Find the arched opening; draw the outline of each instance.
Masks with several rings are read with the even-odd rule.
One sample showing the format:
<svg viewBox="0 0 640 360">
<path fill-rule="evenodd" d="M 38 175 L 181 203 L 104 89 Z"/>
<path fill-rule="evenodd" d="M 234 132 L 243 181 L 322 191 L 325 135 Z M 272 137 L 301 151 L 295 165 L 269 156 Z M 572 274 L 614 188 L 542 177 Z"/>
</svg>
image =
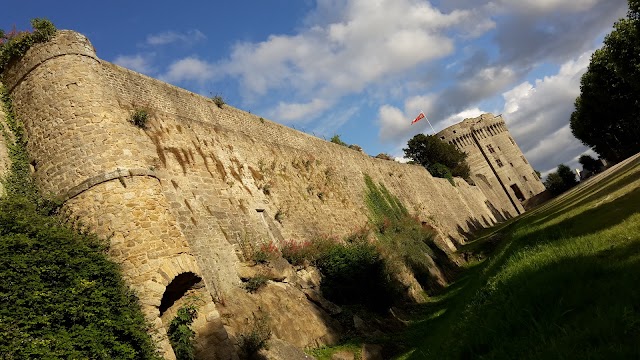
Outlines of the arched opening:
<svg viewBox="0 0 640 360">
<path fill-rule="evenodd" d="M 189 290 L 196 287 L 202 280 L 202 278 L 192 272 L 185 272 L 175 277 L 167 287 L 163 295 L 159 309 L 161 315 L 167 310 Z"/>
</svg>

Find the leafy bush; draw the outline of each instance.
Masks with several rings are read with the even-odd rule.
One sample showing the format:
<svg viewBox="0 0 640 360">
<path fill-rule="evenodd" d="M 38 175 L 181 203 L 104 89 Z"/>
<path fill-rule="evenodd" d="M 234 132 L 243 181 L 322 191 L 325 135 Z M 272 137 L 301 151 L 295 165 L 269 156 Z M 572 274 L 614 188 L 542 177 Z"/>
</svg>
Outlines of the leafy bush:
<svg viewBox="0 0 640 360">
<path fill-rule="evenodd" d="M 348 146 L 348 144 L 342 141 L 339 135 L 337 134 L 335 134 L 330 140 L 332 143 L 344 146 Z"/>
<path fill-rule="evenodd" d="M 250 323 L 249 327 L 246 331 L 238 336 L 238 346 L 247 358 L 249 358 L 260 350 L 267 347 L 267 343 L 271 336 L 271 331 L 269 327 L 268 317 L 264 314 L 257 315 L 253 313 L 253 318 Z"/>
<path fill-rule="evenodd" d="M 282 256 L 292 265 L 297 266 L 304 265 L 305 263 L 310 264 L 315 264 L 319 257 L 330 248 L 338 245 L 338 240 L 334 238 L 319 237 L 311 241 L 301 241 L 289 240 L 284 242 L 281 247 Z"/>
<path fill-rule="evenodd" d="M 447 255 L 440 250 L 434 243 L 435 235 L 431 228 L 424 226 L 420 220 L 411 216 L 399 199 L 389 192 L 383 184 L 376 185 L 370 177 L 365 174 L 365 182 L 367 187 L 366 202 L 370 212 L 371 220 L 375 226 L 376 233 L 381 248 L 384 254 L 389 268 L 397 268 L 397 263 L 403 264 L 413 272 L 415 277 L 427 292 L 433 292 L 441 287 L 432 276 L 430 271 L 434 265 L 440 265 L 445 270 L 449 270 L 451 263 Z"/>
<path fill-rule="evenodd" d="M 406 157 L 413 160 L 426 168 L 431 172 L 430 168 L 439 163 L 447 167 L 450 171 L 452 176 L 458 176 L 467 180 L 470 176 L 470 169 L 466 161 L 467 154 L 459 150 L 453 145 L 443 141 L 435 135 L 430 135 L 418 134 L 408 141 L 407 148 L 403 149 Z M 436 175 L 432 173 L 433 176 L 438 176 Z"/>
<path fill-rule="evenodd" d="M 37 43 L 45 42 L 52 38 L 56 32 L 55 26 L 48 20 L 39 18 L 31 19 L 31 24 L 33 28 L 33 32 L 25 31 L 20 32 L 14 29 L 8 33 L 4 31 L 0 30 L 0 73 L 4 72 L 9 64 L 21 58 L 29 49 L 33 45 Z"/>
<path fill-rule="evenodd" d="M 375 158 L 386 160 L 394 160 L 394 158 L 388 154 L 385 153 L 381 153 L 377 155 L 376 154 Z"/>
<path fill-rule="evenodd" d="M 576 174 L 567 166 L 563 164 L 559 164 L 556 172 L 550 173 L 544 183 L 544 184 L 548 191 L 554 195 L 558 195 L 570 189 L 578 184 L 576 178 Z"/>
<path fill-rule="evenodd" d="M 212 101 L 221 109 L 226 103 L 222 96 L 218 95 L 216 95 L 211 97 Z"/>
<path fill-rule="evenodd" d="M 157 359 L 155 348 L 147 332 L 147 327 L 136 297 L 124 284 L 119 267 L 108 259 L 105 245 L 92 235 L 83 235 L 64 225 L 59 218 L 40 214 L 35 204 L 25 197 L 7 196 L 0 200 L 0 288 L 0 353 L 9 358 L 21 359 L 32 358 L 101 358 L 124 359 Z"/>
<path fill-rule="evenodd" d="M 264 243 L 260 245 L 257 249 L 253 249 L 253 253 L 251 257 L 254 262 L 259 263 L 266 263 L 280 257 L 280 251 L 276 245 L 272 242 L 267 242 L 269 243 Z"/>
<path fill-rule="evenodd" d="M 169 339 L 177 360 L 195 360 L 195 349 L 194 345 L 195 333 L 190 327 L 197 316 L 197 309 L 195 305 L 191 304 L 179 308 L 176 316 L 170 323 L 167 333 Z"/>
<path fill-rule="evenodd" d="M 321 253 L 315 263 L 322 275 L 321 289 L 324 296 L 328 299 L 339 304 L 361 304 L 373 310 L 385 310 L 392 303 L 392 293 L 388 276 L 386 270 L 385 263 L 378 250 L 374 245 L 367 242 L 356 242 L 352 243 L 339 244 L 330 248 L 325 252 Z"/>
<path fill-rule="evenodd" d="M 247 279 L 249 280 L 244 283 L 244 288 L 250 293 L 254 293 L 264 286 L 265 286 L 269 279 L 269 278 L 263 275 L 258 275 Z"/>
<path fill-rule="evenodd" d="M 432 176 L 440 178 L 444 178 L 448 180 L 454 187 L 455 185 L 451 171 L 448 167 L 444 165 L 439 163 L 435 163 L 435 164 L 430 165 L 427 169 Z"/>
<path fill-rule="evenodd" d="M 146 129 L 147 123 L 149 116 L 149 112 L 145 109 L 135 109 L 131 116 L 129 121 L 135 126 L 142 129 Z"/>
</svg>

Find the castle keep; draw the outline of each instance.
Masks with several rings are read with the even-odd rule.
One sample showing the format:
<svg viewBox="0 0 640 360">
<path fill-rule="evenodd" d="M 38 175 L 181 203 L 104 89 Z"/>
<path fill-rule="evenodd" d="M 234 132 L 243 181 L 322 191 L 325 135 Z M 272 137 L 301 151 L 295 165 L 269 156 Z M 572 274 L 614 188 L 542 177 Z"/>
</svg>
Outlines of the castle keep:
<svg viewBox="0 0 640 360">
<path fill-rule="evenodd" d="M 61 30 L 50 42 L 34 45 L 23 58 L 5 71 L 3 81 L 13 100 L 15 112 L 24 124 L 35 181 L 42 192 L 64 200 L 64 209 L 77 217 L 101 237 L 111 239 L 110 254 L 122 267 L 128 283 L 137 292 L 145 314 L 159 331 L 157 338 L 168 359 L 175 357 L 166 338 L 167 320 L 187 293 L 199 293 L 205 302 L 194 325 L 202 358 L 234 359 L 232 344 L 235 330 L 232 321 L 240 322 L 258 308 L 270 312 L 273 336 L 299 347 L 315 346 L 330 342 L 332 330 L 321 309 L 287 279 L 301 275 L 290 273 L 283 282 L 270 286 L 260 297 L 241 290 L 239 274 L 246 248 L 268 242 L 310 239 L 321 234 L 343 236 L 368 223 L 364 176 L 368 175 L 400 199 L 410 211 L 437 230 L 441 248 L 453 251 L 476 226 L 488 226 L 522 211 L 518 198 L 534 195 L 543 188 L 498 117 L 482 118 L 480 124 L 466 121 L 441 133 L 443 137 L 468 153 L 477 187 L 455 178 L 455 188 L 445 179 L 432 178 L 424 168 L 370 157 L 359 152 L 313 137 L 227 105 L 219 107 L 207 98 L 98 59 L 91 43 L 82 34 Z M 136 109 L 146 109 L 151 116 L 144 130 L 128 122 Z M 6 145 L 0 138 L 0 172 L 7 169 Z M 233 317 L 221 317 L 220 312 L 233 312 Z"/>
<path fill-rule="evenodd" d="M 518 215 L 524 211 L 522 202 L 544 191 L 545 187 L 511 136 L 501 115 L 484 114 L 476 118 L 466 119 L 439 132 L 436 136 L 463 151 L 467 154 L 467 161 L 470 167 L 472 177 L 476 185 L 482 189 L 483 193 L 493 193 L 504 202 L 510 202 Z"/>
</svg>

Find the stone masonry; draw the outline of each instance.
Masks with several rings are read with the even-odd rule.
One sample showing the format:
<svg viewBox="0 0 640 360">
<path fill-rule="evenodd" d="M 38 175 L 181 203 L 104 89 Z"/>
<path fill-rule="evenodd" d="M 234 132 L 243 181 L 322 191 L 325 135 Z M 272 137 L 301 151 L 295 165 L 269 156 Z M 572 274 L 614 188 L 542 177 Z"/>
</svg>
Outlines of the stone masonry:
<svg viewBox="0 0 640 360">
<path fill-rule="evenodd" d="M 476 118 L 466 119 L 439 132 L 437 136 L 455 146 L 468 155 L 467 160 L 471 170 L 472 178 L 485 194 L 501 202 L 509 201 L 513 204 L 508 214 L 519 214 L 523 212 L 522 202 L 544 191 L 545 187 L 510 134 L 501 115 L 484 114 Z"/>
<path fill-rule="evenodd" d="M 159 331 L 156 336 L 167 358 L 174 358 L 161 316 L 167 310 L 162 303 L 187 279 L 205 295 L 202 315 L 197 320 L 215 353 L 207 358 L 228 359 L 236 357 L 218 309 L 243 302 L 238 269 L 248 249 L 265 242 L 311 239 L 320 235 L 343 236 L 368 223 L 364 175 L 368 175 L 400 199 L 411 212 L 435 228 L 449 251 L 465 241 L 464 236 L 479 226 L 489 226 L 523 210 L 505 194 L 489 171 L 474 171 L 477 187 L 456 178 L 455 188 L 445 179 L 433 178 L 423 167 L 368 157 L 363 153 L 319 139 L 227 105 L 218 108 L 212 100 L 101 60 L 86 37 L 73 31 L 60 31 L 50 42 L 33 46 L 24 57 L 5 72 L 2 79 L 13 100 L 15 111 L 25 126 L 34 177 L 41 191 L 65 200 L 65 208 L 102 237 L 110 239 L 112 258 L 121 264 L 128 283 L 137 292 L 146 315 Z M 291 316 L 292 328 L 301 329 L 293 340 L 283 331 L 282 339 L 303 347 L 321 344 L 330 328 L 320 323 L 322 316 Z M 514 178 L 525 197 L 540 191 L 538 178 L 519 179 L 523 174 L 529 177 L 532 170 L 520 166 L 500 175 Z M 506 152 L 510 142 L 504 124 L 494 120 L 490 125 L 496 150 Z M 133 111 L 145 108 L 151 116 L 144 130 L 129 123 Z M 306 324 L 312 322 L 317 330 L 313 336 L 303 337 Z M 0 172 L 7 164 L 0 142 Z M 503 157 L 506 166 L 520 158 L 516 155 Z M 272 293 L 284 296 L 294 290 L 283 288 Z M 291 315 L 302 311 L 293 309 L 300 300 L 291 301 Z M 481 138 L 480 144 L 489 143 L 489 138 Z"/>
</svg>

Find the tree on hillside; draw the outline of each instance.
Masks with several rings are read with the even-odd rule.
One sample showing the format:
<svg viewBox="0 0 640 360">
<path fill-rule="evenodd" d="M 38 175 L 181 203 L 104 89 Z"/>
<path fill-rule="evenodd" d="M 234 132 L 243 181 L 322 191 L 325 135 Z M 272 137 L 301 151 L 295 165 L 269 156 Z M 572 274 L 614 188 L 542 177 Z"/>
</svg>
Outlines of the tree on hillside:
<svg viewBox="0 0 640 360">
<path fill-rule="evenodd" d="M 455 146 L 447 143 L 443 141 L 434 135 L 430 135 L 418 134 L 408 141 L 407 148 L 403 149 L 405 157 L 409 158 L 423 166 L 434 176 L 439 177 L 445 177 L 441 174 L 446 173 L 441 166 L 444 166 L 449 169 L 451 175 L 468 179 L 470 175 L 470 170 L 466 160 L 467 154 L 458 150 Z"/>
<path fill-rule="evenodd" d="M 585 155 L 581 155 L 578 161 L 582 166 L 583 170 L 588 172 L 595 173 L 602 171 L 603 165 L 600 161 L 587 154 L 583 154 Z"/>
<path fill-rule="evenodd" d="M 550 173 L 544 183 L 544 184 L 548 191 L 554 195 L 558 195 L 570 189 L 578 184 L 575 173 L 567 166 L 563 164 L 559 164 L 556 172 Z"/>
<path fill-rule="evenodd" d="M 587 72 L 581 77 L 581 93 L 575 102 L 575 108 L 570 121 L 572 133 L 586 145 L 590 147 L 602 157 L 613 162 L 622 160 L 640 151 L 640 120 L 640 104 L 637 100 L 640 96 L 640 0 L 629 0 L 629 10 L 627 18 L 621 19 L 615 23 L 613 32 L 606 36 L 603 47 L 593 54 Z"/>
</svg>

